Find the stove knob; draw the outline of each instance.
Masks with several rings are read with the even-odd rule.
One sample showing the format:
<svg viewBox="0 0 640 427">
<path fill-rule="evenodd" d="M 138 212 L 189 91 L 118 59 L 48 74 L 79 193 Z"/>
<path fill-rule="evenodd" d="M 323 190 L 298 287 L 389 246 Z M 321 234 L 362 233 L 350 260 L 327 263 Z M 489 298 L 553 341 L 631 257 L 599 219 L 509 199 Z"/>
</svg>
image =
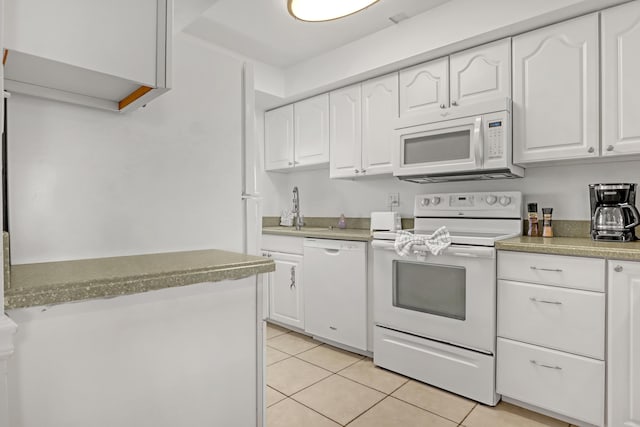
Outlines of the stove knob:
<svg viewBox="0 0 640 427">
<path fill-rule="evenodd" d="M 491 206 L 492 205 L 494 205 L 497 201 L 497 197 L 494 195 L 490 195 L 486 197 L 486 203 Z"/>
<path fill-rule="evenodd" d="M 424 198 L 420 201 L 420 205 L 423 207 L 427 207 L 428 206 L 430 202 L 429 198 Z"/>
<path fill-rule="evenodd" d="M 439 204 L 441 200 L 441 198 L 439 197 L 433 197 L 431 201 L 434 206 Z"/>
<path fill-rule="evenodd" d="M 499 202 L 502 206 L 506 206 L 510 204 L 511 200 L 511 198 L 507 196 L 502 196 L 501 198 L 500 196 Z"/>
</svg>

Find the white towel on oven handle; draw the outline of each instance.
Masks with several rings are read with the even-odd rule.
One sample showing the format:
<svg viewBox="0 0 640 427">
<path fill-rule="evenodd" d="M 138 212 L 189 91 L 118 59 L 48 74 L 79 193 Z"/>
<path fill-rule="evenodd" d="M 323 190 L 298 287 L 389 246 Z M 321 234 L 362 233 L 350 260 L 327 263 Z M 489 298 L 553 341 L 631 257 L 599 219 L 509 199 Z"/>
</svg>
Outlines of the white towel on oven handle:
<svg viewBox="0 0 640 427">
<path fill-rule="evenodd" d="M 420 255 L 426 255 L 428 251 L 414 249 L 414 246 L 425 246 L 434 255 L 438 255 L 446 248 L 451 245 L 451 238 L 448 230 L 444 225 L 435 231 L 431 236 L 427 237 L 413 234 L 406 231 L 399 230 L 396 234 L 396 239 L 394 245 L 397 255 L 404 256 L 414 253 Z"/>
</svg>

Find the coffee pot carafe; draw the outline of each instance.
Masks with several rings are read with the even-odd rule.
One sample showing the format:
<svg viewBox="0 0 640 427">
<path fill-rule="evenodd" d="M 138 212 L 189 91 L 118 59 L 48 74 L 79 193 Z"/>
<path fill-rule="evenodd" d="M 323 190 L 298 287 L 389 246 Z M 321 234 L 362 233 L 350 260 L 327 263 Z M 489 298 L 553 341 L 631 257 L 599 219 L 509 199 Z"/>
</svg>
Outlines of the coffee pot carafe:
<svg viewBox="0 0 640 427">
<path fill-rule="evenodd" d="M 624 241 L 636 240 L 635 227 L 640 224 L 640 214 L 635 206 L 636 184 L 589 184 L 590 193 L 591 213 L 591 237 L 595 240 Z"/>
</svg>

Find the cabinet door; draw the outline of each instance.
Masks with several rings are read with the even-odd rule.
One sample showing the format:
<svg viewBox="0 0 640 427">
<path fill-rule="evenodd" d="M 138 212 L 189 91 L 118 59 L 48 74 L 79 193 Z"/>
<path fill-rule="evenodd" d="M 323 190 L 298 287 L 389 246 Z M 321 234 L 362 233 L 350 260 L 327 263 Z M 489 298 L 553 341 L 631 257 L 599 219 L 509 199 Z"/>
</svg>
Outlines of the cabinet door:
<svg viewBox="0 0 640 427">
<path fill-rule="evenodd" d="M 91 70 L 120 77 L 149 86 L 155 87 L 157 83 L 157 48 L 159 0 L 112 0 L 108 1 L 94 0 L 19 0 L 6 2 L 6 14 L 4 18 L 6 41 L 6 48 Z"/>
<path fill-rule="evenodd" d="M 359 176 L 361 172 L 361 145 L 362 141 L 361 116 L 361 85 L 357 84 L 330 93 L 330 178 Z"/>
<path fill-rule="evenodd" d="M 295 121 L 294 130 L 294 163 L 295 167 L 323 164 L 329 162 L 329 95 L 325 93 L 320 95 L 294 104 L 294 117 Z"/>
<path fill-rule="evenodd" d="M 276 270 L 269 274 L 269 318 L 275 321 L 294 327 L 304 329 L 304 318 L 303 281 L 302 256 L 298 255 L 271 252 L 271 254 L 276 266 Z"/>
<path fill-rule="evenodd" d="M 594 157 L 599 155 L 599 83 L 598 14 L 593 14 L 517 36 L 513 40 L 513 155 L 515 163 L 521 163 Z"/>
<path fill-rule="evenodd" d="M 635 426 L 640 425 L 640 355 L 640 303 L 640 262 L 621 262 L 613 260 L 608 262 L 609 283 L 608 296 L 608 358 L 607 362 L 608 400 L 608 426 Z"/>
<path fill-rule="evenodd" d="M 438 112 L 449 107 L 449 58 L 446 57 L 441 59 L 435 60 L 406 69 L 399 71 L 399 84 L 400 118 L 408 118 L 414 116 L 419 116 L 424 114 Z"/>
<path fill-rule="evenodd" d="M 362 85 L 362 168 L 365 174 L 370 175 L 392 173 L 392 152 L 395 122 L 398 117 L 398 73 L 393 74 L 366 81 Z"/>
<path fill-rule="evenodd" d="M 293 105 L 289 105 L 265 112 L 265 146 L 264 150 L 265 154 L 265 171 L 285 169 L 293 167 L 294 163 L 293 152 Z"/>
<path fill-rule="evenodd" d="M 490 100 L 511 97 L 511 39 L 505 39 L 458 53 L 450 57 L 450 93 L 452 106 L 462 106 Z"/>
<path fill-rule="evenodd" d="M 603 156 L 640 153 L 640 84 L 640 14 L 640 2 L 632 2 L 624 5 L 603 11 L 601 24 L 602 36 L 602 124 L 603 128 L 602 137 Z"/>
</svg>

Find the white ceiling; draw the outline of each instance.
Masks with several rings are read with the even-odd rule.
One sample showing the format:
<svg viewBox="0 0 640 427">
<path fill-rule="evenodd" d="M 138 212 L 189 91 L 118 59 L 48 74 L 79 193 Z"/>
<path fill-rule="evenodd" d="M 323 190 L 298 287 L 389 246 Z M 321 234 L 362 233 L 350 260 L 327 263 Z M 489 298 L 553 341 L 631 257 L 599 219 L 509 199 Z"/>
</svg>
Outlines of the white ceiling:
<svg viewBox="0 0 640 427">
<path fill-rule="evenodd" d="M 410 18 L 444 3 L 450 0 L 382 0 L 361 12 L 335 21 L 314 23 L 297 21 L 288 14 L 286 0 L 218 0 L 193 22 L 185 28 L 186 32 L 227 49 L 276 67 L 287 67 L 368 35 L 395 24 L 388 18 L 402 13 Z"/>
</svg>

